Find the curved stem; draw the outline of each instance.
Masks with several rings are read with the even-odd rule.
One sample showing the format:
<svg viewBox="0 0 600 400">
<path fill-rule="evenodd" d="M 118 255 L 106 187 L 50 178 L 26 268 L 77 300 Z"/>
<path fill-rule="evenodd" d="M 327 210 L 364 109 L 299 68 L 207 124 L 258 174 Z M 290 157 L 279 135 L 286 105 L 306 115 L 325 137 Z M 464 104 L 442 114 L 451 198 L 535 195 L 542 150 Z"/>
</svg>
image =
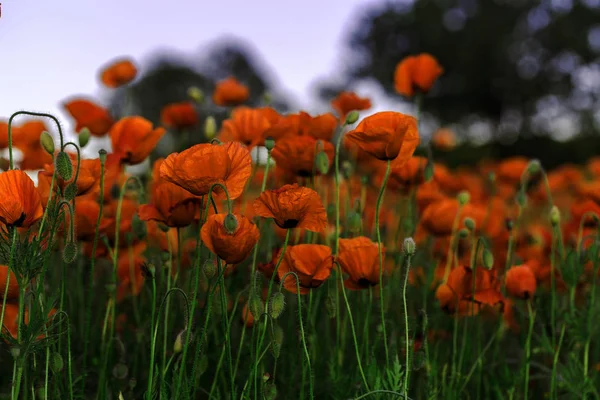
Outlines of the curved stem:
<svg viewBox="0 0 600 400">
<path fill-rule="evenodd" d="M 379 265 L 380 269 L 379 274 L 380 298 L 380 306 L 382 329 L 384 346 L 386 358 L 386 366 L 389 366 L 389 353 L 387 341 L 387 336 L 385 320 L 384 298 L 383 275 L 383 255 L 381 241 L 381 237 L 379 217 L 380 209 L 391 168 L 391 160 L 387 160 L 386 170 L 377 201 L 375 213 L 375 221 L 377 236 L 379 256 Z"/>
<path fill-rule="evenodd" d="M 407 254 L 407 261 L 405 273 L 405 278 L 403 284 L 403 289 L 402 291 L 404 320 L 405 326 L 405 365 L 404 388 L 404 397 L 407 397 L 409 391 L 410 371 L 410 338 L 409 334 L 408 313 L 406 292 L 408 284 L 408 279 L 410 270 L 412 254 Z"/>
</svg>

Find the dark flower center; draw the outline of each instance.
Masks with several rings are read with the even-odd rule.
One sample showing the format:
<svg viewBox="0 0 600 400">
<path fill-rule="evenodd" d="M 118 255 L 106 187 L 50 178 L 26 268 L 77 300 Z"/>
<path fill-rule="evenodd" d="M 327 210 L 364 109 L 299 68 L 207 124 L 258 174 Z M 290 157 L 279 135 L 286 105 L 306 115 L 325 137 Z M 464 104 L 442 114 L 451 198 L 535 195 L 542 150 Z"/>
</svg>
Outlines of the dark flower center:
<svg viewBox="0 0 600 400">
<path fill-rule="evenodd" d="M 286 221 L 285 219 L 283 226 L 281 226 L 282 228 L 287 229 L 295 228 L 298 226 L 299 222 L 299 220 L 293 219 L 287 219 Z"/>
<path fill-rule="evenodd" d="M 23 212 L 22 212 L 19 218 L 15 221 L 13 225 L 17 227 L 21 227 L 24 222 L 26 218 L 26 214 Z"/>
<path fill-rule="evenodd" d="M 377 285 L 377 282 L 372 282 L 369 280 L 365 278 L 360 278 L 357 282 L 358 285 L 364 288 L 368 288 L 369 286 L 373 286 Z"/>
</svg>

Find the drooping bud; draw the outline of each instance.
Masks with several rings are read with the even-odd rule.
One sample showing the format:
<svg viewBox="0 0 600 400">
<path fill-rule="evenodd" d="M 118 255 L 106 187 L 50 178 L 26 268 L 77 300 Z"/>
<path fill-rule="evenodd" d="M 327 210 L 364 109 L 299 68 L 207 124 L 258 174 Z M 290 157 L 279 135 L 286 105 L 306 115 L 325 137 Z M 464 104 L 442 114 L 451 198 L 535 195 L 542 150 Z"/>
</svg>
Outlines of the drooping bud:
<svg viewBox="0 0 600 400">
<path fill-rule="evenodd" d="M 359 115 L 358 111 L 354 110 L 350 112 L 349 112 L 346 117 L 346 121 L 345 121 L 347 125 L 351 125 L 355 123 L 359 119 Z"/>
<path fill-rule="evenodd" d="M 269 313 L 272 319 L 277 319 L 282 313 L 285 307 L 285 299 L 283 293 L 277 291 L 271 298 L 269 310 Z"/>
<path fill-rule="evenodd" d="M 48 131 L 43 131 L 40 136 L 40 140 L 41 144 L 45 151 L 49 154 L 54 154 L 55 148 L 54 140 Z"/>
<path fill-rule="evenodd" d="M 541 169 L 541 164 L 539 160 L 535 159 L 530 161 L 527 167 L 527 171 L 529 175 L 536 175 Z"/>
<path fill-rule="evenodd" d="M 360 232 L 362 228 L 362 220 L 361 216 L 358 212 L 352 211 L 351 210 L 348 214 L 347 220 L 348 230 L 353 233 Z"/>
<path fill-rule="evenodd" d="M 279 325 L 275 325 L 272 334 L 271 347 L 271 351 L 275 359 L 276 357 L 276 360 L 279 356 L 282 345 L 284 334 L 283 330 Z"/>
<path fill-rule="evenodd" d="M 268 151 L 270 151 L 274 148 L 275 144 L 274 138 L 270 137 L 270 136 L 266 138 L 264 143 L 265 147 Z"/>
<path fill-rule="evenodd" d="M 54 352 L 51 357 L 50 362 L 50 366 L 53 372 L 53 373 L 57 374 L 61 372 L 63 370 L 64 364 L 62 356 L 58 352 Z"/>
<path fill-rule="evenodd" d="M 63 249 L 63 259 L 66 264 L 70 264 L 71 263 L 76 259 L 78 251 L 78 247 L 76 243 L 73 241 L 68 241 Z"/>
<path fill-rule="evenodd" d="M 329 158 L 325 152 L 321 151 L 316 155 L 315 160 L 316 168 L 319 173 L 323 175 L 327 174 L 329 170 L 330 164 Z"/>
<path fill-rule="evenodd" d="M 250 311 L 255 318 L 258 319 L 264 312 L 265 307 L 264 304 L 263 300 L 256 294 L 252 294 L 249 299 L 248 303 Z"/>
<path fill-rule="evenodd" d="M 199 104 L 203 102 L 204 98 L 204 94 L 202 90 L 200 88 L 193 86 L 195 87 L 192 87 L 188 88 L 187 93 L 190 98 L 195 102 Z"/>
<path fill-rule="evenodd" d="M 183 348 L 184 334 L 187 334 L 187 330 L 182 330 L 177 336 L 173 346 L 173 352 L 176 354 L 182 352 Z"/>
<path fill-rule="evenodd" d="M 82 148 L 86 146 L 89 142 L 91 137 L 91 133 L 90 131 L 86 126 L 79 131 L 78 137 L 79 145 Z"/>
<path fill-rule="evenodd" d="M 469 230 L 464 228 L 458 231 L 458 235 L 460 239 L 464 239 L 468 237 L 469 235 Z"/>
<path fill-rule="evenodd" d="M 463 206 L 467 204 L 470 200 L 470 193 L 467 191 L 462 191 L 458 194 L 457 198 L 459 205 Z"/>
<path fill-rule="evenodd" d="M 412 237 L 411 239 L 410 237 L 404 239 L 403 248 L 404 253 L 408 256 L 413 256 L 416 250 L 416 244 Z"/>
<path fill-rule="evenodd" d="M 475 222 L 472 218 L 468 217 L 464 219 L 464 224 L 467 229 L 472 232 L 475 230 L 475 226 L 476 226 Z"/>
<path fill-rule="evenodd" d="M 552 226 L 555 227 L 559 225 L 560 223 L 561 218 L 559 209 L 555 206 L 553 206 L 550 212 L 550 221 Z"/>
<path fill-rule="evenodd" d="M 212 116 L 208 116 L 205 121 L 204 127 L 204 131 L 206 139 L 209 140 L 213 139 L 216 135 L 217 131 L 217 124 L 215 118 Z"/>
<path fill-rule="evenodd" d="M 70 201 L 74 199 L 77 195 L 78 191 L 78 185 L 74 182 L 72 182 L 67 185 L 64 190 L 63 196 L 65 200 Z"/>
<path fill-rule="evenodd" d="M 483 261 L 483 264 L 486 269 L 490 270 L 493 268 L 494 262 L 494 257 L 492 253 L 489 249 L 486 248 L 483 253 L 482 257 Z"/>
<path fill-rule="evenodd" d="M 70 158 L 66 152 L 60 151 L 57 155 L 55 161 L 55 167 L 58 174 L 63 180 L 67 181 L 71 179 L 73 175 L 73 166 L 71 162 Z"/>
<path fill-rule="evenodd" d="M 217 267 L 212 259 L 209 259 L 204 262 L 202 269 L 207 279 L 212 279 L 215 275 L 217 271 Z"/>
<path fill-rule="evenodd" d="M 225 218 L 223 224 L 227 233 L 231 235 L 232 235 L 237 231 L 239 224 L 237 219 L 234 214 L 230 213 L 228 213 Z"/>
</svg>

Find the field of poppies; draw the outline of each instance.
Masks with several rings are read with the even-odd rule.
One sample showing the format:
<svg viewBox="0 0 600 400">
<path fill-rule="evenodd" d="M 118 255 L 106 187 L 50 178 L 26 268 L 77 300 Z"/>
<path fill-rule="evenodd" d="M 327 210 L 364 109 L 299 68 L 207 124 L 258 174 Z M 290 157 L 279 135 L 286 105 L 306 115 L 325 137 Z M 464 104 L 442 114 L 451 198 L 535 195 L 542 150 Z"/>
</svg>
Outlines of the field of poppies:
<svg viewBox="0 0 600 400">
<path fill-rule="evenodd" d="M 160 127 L 136 114 L 115 120 L 107 109 L 85 98 L 71 99 L 63 104 L 76 125 L 77 143 L 67 142 L 59 121 L 51 115 L 20 110 L 0 125 L 0 147 L 8 150 L 0 178 L 1 399 L 497 399 L 599 399 L 600 346 L 597 339 L 600 296 L 596 288 L 599 272 L 600 158 L 548 171 L 535 159 L 482 160 L 477 166 L 451 169 L 433 159 L 432 150 L 452 152 L 457 140 L 450 130 L 438 130 L 426 144 L 419 134 L 419 115 L 427 106 L 427 94 L 444 70 L 433 56 L 419 53 L 398 63 L 393 81 L 397 92 L 415 103 L 415 116 L 392 111 L 370 113 L 370 98 L 343 91 L 320 116 L 302 112 L 284 115 L 269 106 L 244 107 L 250 89 L 233 77 L 220 82 L 211 94 L 190 87 L 187 100 L 164 107 Z M 220 124 L 209 115 L 197 144 L 156 160 L 152 155 L 160 140 L 171 132 L 183 132 L 199 124 L 197 106 L 208 101 L 229 111 L 228 118 Z M 106 88 L 124 88 L 137 77 L 137 66 L 127 58 L 102 66 L 99 76 Z M 100 150 L 96 158 L 85 159 L 81 149 L 108 135 L 112 151 Z M 150 156 L 154 160 L 148 172 L 135 175 L 129 167 L 141 164 Z"/>
</svg>

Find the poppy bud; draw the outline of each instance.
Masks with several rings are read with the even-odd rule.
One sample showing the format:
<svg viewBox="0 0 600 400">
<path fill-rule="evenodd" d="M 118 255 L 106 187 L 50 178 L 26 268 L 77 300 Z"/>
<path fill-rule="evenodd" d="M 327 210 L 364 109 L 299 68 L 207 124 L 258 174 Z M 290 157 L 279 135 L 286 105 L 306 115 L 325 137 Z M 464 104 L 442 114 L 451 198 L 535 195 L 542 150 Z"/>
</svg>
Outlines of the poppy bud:
<svg viewBox="0 0 600 400">
<path fill-rule="evenodd" d="M 416 250 L 416 246 L 415 242 L 412 237 L 411 239 L 410 237 L 404 239 L 403 248 L 404 253 L 408 256 L 413 256 Z"/>
<path fill-rule="evenodd" d="M 550 212 L 550 221 L 552 226 L 555 227 L 559 225 L 561 220 L 560 213 L 559 209 L 555 206 L 553 206 Z"/>
<path fill-rule="evenodd" d="M 349 179 L 353 174 L 354 172 L 354 168 L 351 162 L 350 162 L 346 160 L 341 163 L 342 176 L 343 175 L 345 179 Z"/>
<path fill-rule="evenodd" d="M 56 374 L 60 373 L 63 370 L 64 364 L 62 356 L 58 352 L 54 352 L 51 357 L 50 362 L 50 366 L 53 372 Z"/>
<path fill-rule="evenodd" d="M 271 298 L 270 304 L 269 311 L 271 318 L 276 319 L 281 315 L 285 307 L 285 299 L 283 293 L 277 291 Z"/>
<path fill-rule="evenodd" d="M 68 241 L 63 249 L 63 259 L 65 263 L 69 264 L 73 262 L 76 258 L 77 257 L 78 249 L 77 244 L 73 241 Z"/>
<path fill-rule="evenodd" d="M 351 125 L 355 123 L 359 119 L 359 115 L 358 111 L 354 110 L 350 112 L 347 115 L 345 123 L 348 125 Z"/>
<path fill-rule="evenodd" d="M 112 373 L 115 378 L 120 380 L 125 379 L 128 375 L 128 367 L 124 364 L 120 362 L 118 363 L 117 363 L 113 369 Z"/>
<path fill-rule="evenodd" d="M 53 139 L 49 132 L 45 131 L 43 131 L 40 136 L 40 141 L 42 146 L 46 152 L 50 154 L 54 154 L 55 148 L 54 140 Z"/>
<path fill-rule="evenodd" d="M 206 139 L 210 140 L 214 138 L 216 134 L 217 130 L 217 124 L 215 118 L 212 116 L 208 116 L 205 121 L 204 127 L 204 131 Z"/>
<path fill-rule="evenodd" d="M 20 355 L 21 351 L 19 346 L 13 346 L 15 347 L 11 347 L 10 352 L 14 359 L 17 359 Z"/>
<path fill-rule="evenodd" d="M 107 151 L 105 149 L 101 149 L 98 151 L 99 157 L 99 159 L 102 164 L 104 164 L 106 162 L 107 156 Z"/>
<path fill-rule="evenodd" d="M 525 207 L 527 201 L 525 192 L 521 190 L 519 190 L 516 195 L 516 201 L 518 205 L 522 208 Z"/>
<path fill-rule="evenodd" d="M 326 153 L 321 151 L 316 155 L 315 160 L 316 168 L 320 174 L 325 175 L 328 173 L 330 165 L 329 159 Z"/>
<path fill-rule="evenodd" d="M 263 96 L 263 102 L 268 105 L 269 104 L 271 104 L 273 100 L 273 97 L 271 93 L 267 91 L 265 93 L 264 91 L 262 98 Z"/>
<path fill-rule="evenodd" d="M 358 232 L 361 230 L 362 226 L 362 219 L 360 214 L 356 212 L 352 211 L 350 211 L 347 219 L 348 229 L 349 231 L 354 232 Z"/>
<path fill-rule="evenodd" d="M 204 94 L 202 90 L 195 86 L 193 87 L 188 88 L 187 93 L 190 98 L 195 102 L 199 104 L 203 102 L 204 98 Z"/>
<path fill-rule="evenodd" d="M 470 200 L 470 193 L 466 191 L 462 191 L 458 194 L 457 198 L 459 205 L 463 206 L 467 204 Z"/>
<path fill-rule="evenodd" d="M 65 187 L 64 191 L 63 196 L 65 200 L 70 201 L 74 199 L 77 195 L 78 191 L 78 187 L 76 183 L 72 182 Z"/>
<path fill-rule="evenodd" d="M 434 165 L 429 159 L 424 169 L 423 174 L 424 180 L 425 182 L 429 182 L 433 177 L 434 173 Z"/>
<path fill-rule="evenodd" d="M 85 147 L 88 144 L 91 137 L 91 132 L 86 126 L 79 131 L 78 137 L 78 141 L 81 148 Z"/>
<path fill-rule="evenodd" d="M 260 320 L 260 316 L 264 313 L 264 303 L 262 299 L 257 295 L 253 293 L 250 297 L 249 302 L 249 307 L 250 311 L 255 318 L 259 318 Z"/>
<path fill-rule="evenodd" d="M 204 262 L 203 267 L 203 271 L 207 279 L 211 279 L 215 276 L 216 272 L 216 266 L 213 260 L 209 259 Z"/>
<path fill-rule="evenodd" d="M 464 224 L 467 229 L 472 232 L 473 231 L 475 230 L 475 222 L 472 218 L 468 217 L 464 219 Z"/>
<path fill-rule="evenodd" d="M 73 175 L 73 167 L 70 158 L 66 152 L 60 151 L 57 156 L 55 160 L 55 167 L 58 174 L 63 180 L 67 181 L 71 179 Z"/>
<path fill-rule="evenodd" d="M 173 352 L 176 354 L 180 353 L 183 349 L 183 339 L 184 341 L 183 335 L 186 334 L 187 330 L 182 330 L 177 336 L 173 346 Z"/>
<path fill-rule="evenodd" d="M 262 378 L 263 382 L 268 382 L 271 378 L 271 377 L 270 373 L 266 372 L 262 374 L 264 375 L 263 376 Z"/>
<path fill-rule="evenodd" d="M 527 167 L 527 171 L 529 175 L 534 175 L 538 173 L 541 169 L 541 165 L 539 160 L 535 159 L 530 161 Z"/>
<path fill-rule="evenodd" d="M 136 212 L 132 218 L 132 228 L 134 235 L 135 233 L 136 238 L 140 240 L 145 238 L 147 235 L 146 223 L 140 219 L 138 214 Z"/>
<path fill-rule="evenodd" d="M 163 232 L 165 233 L 169 232 L 170 228 L 170 227 L 162 223 L 157 223 L 158 228 Z"/>
<path fill-rule="evenodd" d="M 492 253 L 489 249 L 485 249 L 483 253 L 482 260 L 483 258 L 483 264 L 486 269 L 491 270 L 493 266 L 494 262 L 494 258 Z"/>
<path fill-rule="evenodd" d="M 330 318 L 335 318 L 336 316 L 336 308 L 335 299 L 330 295 L 329 294 L 326 298 L 325 302 L 325 306 L 327 313 Z"/>
<path fill-rule="evenodd" d="M 233 235 L 236 231 L 239 225 L 237 219 L 234 214 L 230 213 L 228 213 L 224 219 L 223 224 L 228 234 Z"/>
<path fill-rule="evenodd" d="M 135 378 L 131 378 L 129 381 L 129 387 L 132 392 L 135 388 L 137 384 L 137 379 Z"/>
<path fill-rule="evenodd" d="M 265 400 L 275 400 L 277 396 L 277 390 L 275 384 L 272 382 L 268 383 L 266 383 L 263 387 L 263 395 Z"/>
<path fill-rule="evenodd" d="M 468 237 L 469 235 L 469 231 L 467 229 L 463 228 L 458 231 L 458 234 L 459 238 L 464 239 Z"/>
<path fill-rule="evenodd" d="M 284 334 L 283 330 L 279 325 L 275 325 L 272 335 L 271 346 L 271 350 L 273 354 L 274 358 L 278 359 L 280 352 L 284 336 Z"/>
<path fill-rule="evenodd" d="M 275 140 L 271 137 L 267 137 L 265 140 L 264 144 L 266 149 L 269 151 L 270 151 L 274 148 L 275 144 Z"/>
</svg>

